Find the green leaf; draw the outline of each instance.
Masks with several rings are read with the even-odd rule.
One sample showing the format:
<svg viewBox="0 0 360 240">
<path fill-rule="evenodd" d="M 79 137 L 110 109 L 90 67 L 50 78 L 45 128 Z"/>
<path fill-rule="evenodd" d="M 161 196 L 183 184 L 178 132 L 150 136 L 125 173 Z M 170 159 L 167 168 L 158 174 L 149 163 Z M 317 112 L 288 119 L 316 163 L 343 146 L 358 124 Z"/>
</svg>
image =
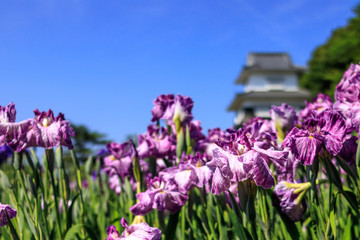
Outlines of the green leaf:
<svg viewBox="0 0 360 240">
<path fill-rule="evenodd" d="M 238 237 L 242 240 L 243 239 L 252 239 L 251 237 L 249 238 L 245 233 L 244 228 L 240 223 L 237 216 L 236 215 L 232 209 L 228 206 L 227 206 L 230 218 L 232 222 L 233 226 L 233 230 Z"/>
<path fill-rule="evenodd" d="M 10 182 L 6 174 L 1 170 L 0 171 L 0 182 L 2 189 L 12 189 L 13 187 L 13 186 Z"/>
<path fill-rule="evenodd" d="M 217 239 L 217 235 L 215 231 L 215 223 L 212 215 L 212 211 L 214 208 L 213 204 L 212 206 L 211 197 L 213 196 L 209 196 L 209 199 L 207 207 L 205 210 L 206 214 L 207 221 L 211 232 L 212 237 L 215 239 Z"/>
<path fill-rule="evenodd" d="M 24 214 L 30 229 L 34 236 L 37 236 L 37 231 L 35 227 L 34 222 L 31 218 L 25 207 L 21 205 L 19 205 L 22 210 Z"/>
<path fill-rule="evenodd" d="M 74 205 L 76 201 L 80 194 L 78 193 L 79 194 L 75 195 L 71 201 L 71 203 L 67 211 L 67 220 L 66 218 L 67 224 L 67 229 L 69 229 L 72 223 L 72 215 L 73 217 L 72 213 Z"/>
<path fill-rule="evenodd" d="M 357 141 L 358 145 L 356 155 L 356 165 L 359 166 L 360 166 L 360 146 L 359 141 Z"/>
<path fill-rule="evenodd" d="M 335 240 L 336 238 L 336 229 L 335 218 L 335 214 L 333 209 L 330 213 L 330 223 Z"/>
<path fill-rule="evenodd" d="M 330 181 L 334 183 L 336 187 L 338 187 L 341 191 L 342 189 L 342 184 L 341 180 L 340 175 L 336 168 L 331 161 L 325 160 L 321 162 L 325 163 L 323 164 L 326 170 L 326 173 L 330 180 Z"/>
<path fill-rule="evenodd" d="M 1 237 L 6 240 L 12 240 L 17 238 L 15 237 L 11 237 L 7 230 L 8 229 L 2 229 L 1 233 Z"/>
<path fill-rule="evenodd" d="M 177 138 L 176 153 L 177 156 L 180 160 L 183 151 L 184 149 L 184 133 L 182 130 L 177 134 Z"/>
<path fill-rule="evenodd" d="M 191 146 L 191 140 L 189 126 L 187 123 L 186 128 L 186 146 L 189 147 Z"/>
<path fill-rule="evenodd" d="M 28 176 L 27 181 L 28 179 L 27 183 L 29 184 L 29 189 L 30 187 L 31 192 L 36 199 L 37 197 L 37 193 L 38 195 L 36 187 L 33 181 L 31 176 Z"/>
<path fill-rule="evenodd" d="M 232 208 L 238 219 L 238 221 L 242 222 L 240 221 L 242 221 L 241 216 L 240 208 L 235 198 L 232 193 L 228 190 L 228 193 L 229 195 Z"/>
<path fill-rule="evenodd" d="M 336 156 L 337 162 L 346 173 L 352 177 L 356 184 L 357 178 L 358 180 L 358 175 L 356 171 L 354 171 L 344 159 L 338 156 Z"/>
<path fill-rule="evenodd" d="M 56 148 L 55 153 L 55 157 L 56 163 L 58 168 L 62 168 L 64 167 L 63 164 L 64 164 L 63 159 L 63 151 L 61 146 L 60 146 Z"/>
<path fill-rule="evenodd" d="M 18 240 L 19 238 L 17 233 L 8 215 L 6 208 L 5 207 L 5 211 L 8 224 L 10 228 L 11 233 L 13 240 Z"/>
<path fill-rule="evenodd" d="M 29 164 L 29 165 L 34 173 L 35 173 L 35 166 L 28 151 L 25 151 L 26 158 Z"/>
<path fill-rule="evenodd" d="M 285 225 L 287 231 L 290 235 L 292 239 L 296 240 L 300 239 L 300 236 L 299 231 L 297 227 L 293 221 L 285 214 L 282 212 L 279 203 L 279 201 L 276 196 L 272 193 L 272 195 L 271 197 L 273 205 L 278 212 L 280 216 L 282 221 Z M 312 204 L 311 205 L 312 207 Z"/>
<path fill-rule="evenodd" d="M 37 204 L 36 210 L 39 217 L 39 224 L 41 229 L 47 237 L 49 234 L 48 229 L 48 225 L 47 218 L 46 218 L 44 210 L 41 207 L 41 202 L 42 196 L 39 194 L 37 198 L 36 204 Z"/>
<path fill-rule="evenodd" d="M 351 228 L 353 224 L 352 225 L 352 220 L 350 215 L 349 215 L 347 220 L 347 224 L 346 225 L 343 239 L 351 239 Z"/>
<path fill-rule="evenodd" d="M 346 199 L 353 210 L 358 214 L 360 214 L 359 211 L 357 201 L 356 195 L 352 192 L 348 191 L 342 191 L 341 193 Z"/>
<path fill-rule="evenodd" d="M 242 182 L 238 182 L 238 186 L 237 191 L 238 189 L 238 195 L 240 203 L 240 208 L 245 212 L 246 212 L 246 208 L 248 199 L 248 190 L 247 181 L 240 181 Z M 229 193 L 230 195 L 230 192 Z"/>
<path fill-rule="evenodd" d="M 226 227 L 223 223 L 222 220 L 222 216 L 223 216 L 220 212 L 220 208 L 219 204 L 216 204 L 216 210 L 217 220 L 219 228 L 219 235 L 220 235 L 219 239 L 223 240 L 227 240 L 228 239 L 227 236 Z"/>
<path fill-rule="evenodd" d="M 246 214 L 248 218 L 251 222 L 254 222 L 256 217 L 255 202 L 254 195 L 250 193 L 249 195 L 248 193 L 248 199 L 246 207 Z"/>
<path fill-rule="evenodd" d="M 170 215 L 165 231 L 165 238 L 168 239 L 175 239 L 175 235 L 176 229 L 178 222 L 179 215 L 180 211 L 177 212 L 173 214 L 170 214 Z"/>
<path fill-rule="evenodd" d="M 91 174 L 91 169 L 93 161 L 93 157 L 91 154 L 86 161 L 85 166 L 85 171 L 87 174 Z"/>
<path fill-rule="evenodd" d="M 82 229 L 84 229 L 88 235 L 89 238 L 93 240 L 96 240 L 101 238 L 91 229 L 93 228 L 89 226 L 84 224 L 78 224 L 73 226 L 66 232 L 66 234 L 64 240 L 70 240 L 77 239 L 77 234 L 82 234 Z"/>
<path fill-rule="evenodd" d="M 23 154 L 22 152 L 16 153 L 15 151 L 14 156 L 14 161 L 13 165 L 16 171 L 17 170 L 18 170 L 22 168 L 22 160 Z"/>
<path fill-rule="evenodd" d="M 54 170 L 54 168 L 55 158 L 53 149 L 45 149 L 46 158 L 48 162 L 48 168 L 51 174 Z"/>
</svg>

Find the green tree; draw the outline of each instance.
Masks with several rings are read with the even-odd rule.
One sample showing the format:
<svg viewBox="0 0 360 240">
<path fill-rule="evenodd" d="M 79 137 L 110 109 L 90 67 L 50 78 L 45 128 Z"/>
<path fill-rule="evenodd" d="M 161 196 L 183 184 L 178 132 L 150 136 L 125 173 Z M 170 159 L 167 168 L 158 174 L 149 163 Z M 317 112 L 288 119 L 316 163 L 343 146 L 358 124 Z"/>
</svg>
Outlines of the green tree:
<svg viewBox="0 0 360 240">
<path fill-rule="evenodd" d="M 347 26 L 336 29 L 326 43 L 320 46 L 313 52 L 312 57 L 308 64 L 309 66 L 309 71 L 300 80 L 300 86 L 310 90 L 313 96 L 320 92 L 333 96 L 335 88 L 341 79 L 344 73 L 352 63 L 357 64 L 360 60 L 360 4 L 358 4 L 353 11 L 357 15 L 349 20 Z"/>
<path fill-rule="evenodd" d="M 74 149 L 80 161 L 85 161 L 88 157 L 89 155 L 94 154 L 94 151 L 96 151 L 105 146 L 106 143 L 110 142 L 110 140 L 106 139 L 106 135 L 95 131 L 91 131 L 89 128 L 84 125 L 79 125 L 71 124 L 71 126 L 75 132 L 75 136 L 73 140 Z"/>
</svg>

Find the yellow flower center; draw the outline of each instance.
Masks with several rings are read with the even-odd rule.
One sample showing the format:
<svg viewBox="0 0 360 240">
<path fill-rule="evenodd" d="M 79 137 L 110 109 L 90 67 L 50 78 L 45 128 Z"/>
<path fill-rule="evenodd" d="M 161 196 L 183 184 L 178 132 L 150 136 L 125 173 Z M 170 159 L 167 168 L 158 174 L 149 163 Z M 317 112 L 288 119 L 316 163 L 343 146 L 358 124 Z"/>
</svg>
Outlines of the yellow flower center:
<svg viewBox="0 0 360 240">
<path fill-rule="evenodd" d="M 48 127 L 49 123 L 49 119 L 48 118 L 44 118 L 42 122 L 42 124 L 44 127 Z"/>
</svg>

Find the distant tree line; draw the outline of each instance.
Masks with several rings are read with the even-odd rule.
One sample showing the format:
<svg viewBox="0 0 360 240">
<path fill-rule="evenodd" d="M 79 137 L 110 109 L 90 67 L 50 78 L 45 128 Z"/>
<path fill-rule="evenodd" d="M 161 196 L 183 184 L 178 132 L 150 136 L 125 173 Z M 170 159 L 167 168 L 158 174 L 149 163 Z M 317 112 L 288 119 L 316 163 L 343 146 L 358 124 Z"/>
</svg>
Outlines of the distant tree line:
<svg viewBox="0 0 360 240">
<path fill-rule="evenodd" d="M 308 64 L 308 72 L 300 80 L 300 86 L 310 90 L 313 96 L 320 92 L 333 96 L 334 91 L 336 86 L 342 77 L 345 70 L 347 70 L 351 63 L 359 63 L 360 59 L 360 3 L 353 10 L 356 16 L 349 20 L 347 26 L 336 29 L 326 43 L 316 48 L 312 55 L 312 57 Z"/>
</svg>

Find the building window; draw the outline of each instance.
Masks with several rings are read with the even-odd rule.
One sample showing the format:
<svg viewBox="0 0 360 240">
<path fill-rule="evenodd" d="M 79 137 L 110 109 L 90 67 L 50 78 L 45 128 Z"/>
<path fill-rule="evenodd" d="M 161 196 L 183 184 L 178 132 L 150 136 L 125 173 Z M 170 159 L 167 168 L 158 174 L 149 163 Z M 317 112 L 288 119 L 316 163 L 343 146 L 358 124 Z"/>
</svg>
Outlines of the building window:
<svg viewBox="0 0 360 240">
<path fill-rule="evenodd" d="M 281 76 L 268 76 L 267 79 L 270 84 L 278 85 L 279 84 L 283 84 L 284 80 L 285 79 Z"/>
</svg>

